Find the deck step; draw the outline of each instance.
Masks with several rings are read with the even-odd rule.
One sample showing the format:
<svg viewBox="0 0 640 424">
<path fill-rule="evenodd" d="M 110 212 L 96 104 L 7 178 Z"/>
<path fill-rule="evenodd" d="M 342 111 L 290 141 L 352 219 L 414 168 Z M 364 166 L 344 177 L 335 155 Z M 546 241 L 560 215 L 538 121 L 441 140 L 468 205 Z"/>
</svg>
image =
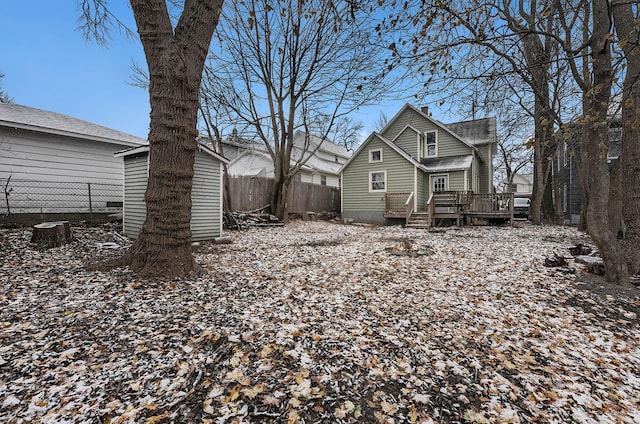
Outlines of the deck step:
<svg viewBox="0 0 640 424">
<path fill-rule="evenodd" d="M 429 212 L 413 212 L 407 220 L 405 227 L 412 228 L 416 228 L 427 229 L 431 227 L 431 218 Z"/>
</svg>

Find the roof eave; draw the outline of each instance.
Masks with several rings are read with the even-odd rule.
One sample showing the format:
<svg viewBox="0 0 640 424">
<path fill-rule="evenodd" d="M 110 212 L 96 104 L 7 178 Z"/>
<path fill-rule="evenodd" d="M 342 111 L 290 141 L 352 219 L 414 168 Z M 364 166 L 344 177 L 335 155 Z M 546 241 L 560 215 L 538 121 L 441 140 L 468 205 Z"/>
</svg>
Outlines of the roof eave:
<svg viewBox="0 0 640 424">
<path fill-rule="evenodd" d="M 51 134 L 67 137 L 101 142 L 105 143 L 114 144 L 133 147 L 142 145 L 143 141 L 140 143 L 96 136 L 51 128 L 5 121 L 0 121 L 0 126 L 16 129 L 38 132 L 38 133 Z"/>
</svg>

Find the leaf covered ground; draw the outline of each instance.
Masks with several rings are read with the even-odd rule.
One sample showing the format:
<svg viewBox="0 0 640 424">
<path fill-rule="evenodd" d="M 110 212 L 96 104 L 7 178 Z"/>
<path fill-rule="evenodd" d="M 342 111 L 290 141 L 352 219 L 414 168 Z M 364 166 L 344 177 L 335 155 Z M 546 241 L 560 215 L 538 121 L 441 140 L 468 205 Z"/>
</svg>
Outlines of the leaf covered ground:
<svg viewBox="0 0 640 424">
<path fill-rule="evenodd" d="M 348 226 L 322 222 L 295 222 L 284 228 L 255 229 L 233 234 L 234 242 L 228 245 L 203 244 L 195 255 L 205 273 L 185 281 L 143 282 L 124 269 L 89 271 L 86 264 L 122 254 L 126 244 L 113 227 L 74 228 L 74 243 L 45 251 L 29 243 L 31 230 L 0 230 L 0 422 L 117 423 L 131 422 L 422 423 L 442 422 L 499 423 L 537 422 L 640 423 L 640 301 L 633 289 L 625 293 L 585 291 L 599 280 L 576 269 L 575 275 L 542 265 L 546 254 L 568 255 L 566 247 L 589 239 L 571 227 L 476 227 L 433 232 L 392 227 Z M 403 255 L 404 250 L 421 255 Z"/>
</svg>

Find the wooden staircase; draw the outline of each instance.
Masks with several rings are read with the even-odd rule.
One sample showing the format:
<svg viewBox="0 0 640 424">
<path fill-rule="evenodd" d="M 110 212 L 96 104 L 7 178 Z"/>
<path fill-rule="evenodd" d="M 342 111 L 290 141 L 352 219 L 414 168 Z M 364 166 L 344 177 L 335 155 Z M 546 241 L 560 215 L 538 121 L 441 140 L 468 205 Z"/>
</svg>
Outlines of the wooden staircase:
<svg viewBox="0 0 640 424">
<path fill-rule="evenodd" d="M 432 220 L 430 212 L 412 212 L 410 216 L 407 218 L 406 222 L 405 227 L 410 228 L 420 228 L 427 229 L 431 227 L 431 220 Z"/>
</svg>

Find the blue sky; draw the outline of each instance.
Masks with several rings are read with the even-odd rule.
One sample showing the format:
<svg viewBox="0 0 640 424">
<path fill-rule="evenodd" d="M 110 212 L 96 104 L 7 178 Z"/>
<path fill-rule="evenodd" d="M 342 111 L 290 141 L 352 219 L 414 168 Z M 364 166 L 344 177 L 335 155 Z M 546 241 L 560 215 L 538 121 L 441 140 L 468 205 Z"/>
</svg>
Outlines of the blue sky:
<svg viewBox="0 0 640 424">
<path fill-rule="evenodd" d="M 91 41 L 87 41 L 78 27 L 79 10 L 75 0 L 0 0 L 0 39 L 2 43 L 0 58 L 0 73 L 6 74 L 1 83 L 4 91 L 18 104 L 65 114 L 145 138 L 147 134 L 150 109 L 146 90 L 128 85 L 132 73 L 131 66 L 134 61 L 146 67 L 142 47 L 138 40 L 131 40 L 114 31 L 108 47 L 102 47 Z M 135 29 L 132 12 L 126 0 L 111 0 L 110 6 L 120 19 Z"/>
<path fill-rule="evenodd" d="M 0 52 L 0 73 L 6 74 L 2 81 L 3 90 L 18 104 L 65 114 L 141 137 L 146 139 L 148 133 L 149 111 L 148 93 L 144 90 L 130 85 L 133 62 L 146 69 L 144 54 L 139 40 L 127 39 L 126 35 L 113 31 L 109 47 L 103 47 L 92 41 L 86 40 L 78 27 L 79 12 L 76 0 L 0 0 L 0 38 L 2 45 Z M 111 0 L 108 7 L 117 17 L 135 31 L 135 24 L 128 0 Z M 372 131 L 382 108 L 374 106 L 363 109 L 352 115 L 354 120 L 364 122 L 364 137 Z M 386 114 L 390 119 L 401 107 L 405 100 L 385 101 Z M 432 107 L 435 119 L 440 119 L 436 110 Z"/>
</svg>

